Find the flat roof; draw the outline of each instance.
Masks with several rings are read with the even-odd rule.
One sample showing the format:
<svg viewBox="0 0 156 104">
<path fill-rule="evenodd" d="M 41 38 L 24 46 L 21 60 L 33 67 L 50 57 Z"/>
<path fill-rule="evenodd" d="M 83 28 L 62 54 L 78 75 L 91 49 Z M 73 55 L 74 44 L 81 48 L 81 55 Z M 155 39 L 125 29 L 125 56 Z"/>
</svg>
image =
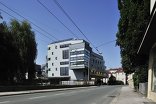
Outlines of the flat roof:
<svg viewBox="0 0 156 104">
<path fill-rule="evenodd" d="M 66 39 L 55 41 L 49 44 L 49 45 L 52 44 L 63 42 L 74 40 L 82 40 L 87 43 L 90 44 L 88 42 L 83 39 L 70 38 Z"/>
</svg>

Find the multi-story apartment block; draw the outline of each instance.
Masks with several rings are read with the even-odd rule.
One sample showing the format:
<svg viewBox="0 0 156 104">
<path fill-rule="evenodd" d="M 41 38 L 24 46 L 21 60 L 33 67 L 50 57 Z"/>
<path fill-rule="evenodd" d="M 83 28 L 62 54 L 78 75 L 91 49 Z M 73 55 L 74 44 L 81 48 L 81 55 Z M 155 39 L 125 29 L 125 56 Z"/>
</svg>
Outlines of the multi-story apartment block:
<svg viewBox="0 0 156 104">
<path fill-rule="evenodd" d="M 90 75 L 93 65 L 95 66 L 95 62 L 91 62 L 92 57 L 94 56 L 94 60 L 96 60 L 96 67 L 93 69 L 100 74 L 101 72 L 101 77 L 105 70 L 103 58 L 101 55 L 98 55 L 93 52 L 92 53 L 92 49 L 89 45 L 89 43 L 84 40 L 80 39 L 66 39 L 68 40 L 57 41 L 50 44 L 48 46 L 47 65 L 48 63 L 48 77 L 49 79 L 53 79 L 58 82 L 58 81 L 69 80 L 88 80 L 92 77 Z M 99 57 L 96 57 L 97 56 Z"/>
</svg>

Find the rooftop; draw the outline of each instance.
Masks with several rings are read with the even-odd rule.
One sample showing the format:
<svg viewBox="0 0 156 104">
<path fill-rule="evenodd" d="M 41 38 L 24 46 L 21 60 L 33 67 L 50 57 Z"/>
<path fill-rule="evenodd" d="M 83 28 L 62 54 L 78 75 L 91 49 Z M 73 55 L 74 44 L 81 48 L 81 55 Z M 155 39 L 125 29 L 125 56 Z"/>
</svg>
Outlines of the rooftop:
<svg viewBox="0 0 156 104">
<path fill-rule="evenodd" d="M 67 39 L 55 41 L 49 44 L 53 44 L 63 42 L 74 40 L 82 40 L 87 43 L 90 44 L 88 42 L 82 39 L 71 38 Z"/>
</svg>

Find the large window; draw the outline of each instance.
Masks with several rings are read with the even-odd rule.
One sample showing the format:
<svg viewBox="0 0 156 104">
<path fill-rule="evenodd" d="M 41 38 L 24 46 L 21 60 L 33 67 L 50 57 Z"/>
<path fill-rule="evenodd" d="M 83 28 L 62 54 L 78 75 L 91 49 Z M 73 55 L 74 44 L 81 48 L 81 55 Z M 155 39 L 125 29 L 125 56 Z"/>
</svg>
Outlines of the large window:
<svg viewBox="0 0 156 104">
<path fill-rule="evenodd" d="M 64 59 L 69 59 L 69 50 L 63 50 L 62 52 L 63 56 L 62 54 L 63 58 Z"/>
<path fill-rule="evenodd" d="M 85 50 L 80 50 L 82 51 L 78 51 L 70 52 L 70 55 L 74 55 L 85 54 L 87 56 L 89 56 L 89 52 Z"/>
<path fill-rule="evenodd" d="M 69 64 L 69 61 L 63 61 L 65 62 L 60 62 L 60 65 L 65 65 Z"/>
<path fill-rule="evenodd" d="M 61 47 L 59 48 L 64 48 L 69 47 L 70 44 L 64 44 L 59 46 Z"/>
<path fill-rule="evenodd" d="M 71 56 L 72 55 L 84 54 L 84 50 L 80 51 L 70 52 Z"/>
<path fill-rule="evenodd" d="M 67 67 L 60 67 L 60 76 L 68 76 L 69 74 L 69 68 Z"/>
<path fill-rule="evenodd" d="M 71 65 L 82 65 L 86 62 L 82 61 L 78 61 L 74 62 L 70 62 Z"/>
<path fill-rule="evenodd" d="M 76 57 L 70 57 L 70 60 L 73 61 L 80 60 L 84 60 L 84 56 L 78 56 Z"/>
</svg>

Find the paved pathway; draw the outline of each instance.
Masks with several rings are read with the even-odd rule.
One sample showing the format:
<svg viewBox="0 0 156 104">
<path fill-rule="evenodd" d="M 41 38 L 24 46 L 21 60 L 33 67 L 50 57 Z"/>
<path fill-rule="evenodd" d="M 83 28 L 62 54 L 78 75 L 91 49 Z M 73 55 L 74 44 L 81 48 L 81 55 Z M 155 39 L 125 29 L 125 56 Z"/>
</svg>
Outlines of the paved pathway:
<svg viewBox="0 0 156 104">
<path fill-rule="evenodd" d="M 156 104 L 156 103 L 155 103 L 152 101 L 148 99 L 142 95 L 137 93 L 138 92 L 133 92 L 135 91 L 128 86 L 123 86 L 125 87 L 122 87 L 120 94 L 113 100 L 111 104 Z"/>
</svg>

